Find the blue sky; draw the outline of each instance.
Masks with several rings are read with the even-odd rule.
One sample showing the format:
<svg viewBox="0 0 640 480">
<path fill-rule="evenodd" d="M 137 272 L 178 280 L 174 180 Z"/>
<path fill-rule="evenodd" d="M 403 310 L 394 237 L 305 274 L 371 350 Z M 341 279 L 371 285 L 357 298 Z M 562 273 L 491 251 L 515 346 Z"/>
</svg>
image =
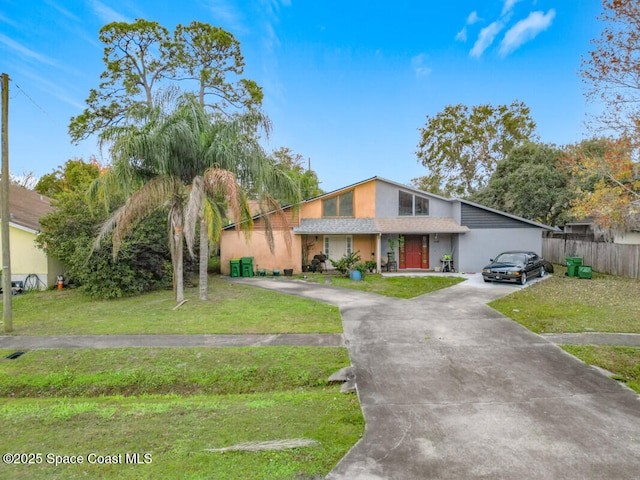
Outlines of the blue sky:
<svg viewBox="0 0 640 480">
<path fill-rule="evenodd" d="M 82 112 L 90 88 L 97 88 L 103 67 L 98 31 L 104 24 L 114 21 L 154 20 L 172 31 L 176 24 L 198 20 L 220 26 L 236 35 L 246 61 L 245 77 L 255 80 L 264 89 L 264 109 L 274 126 L 266 148 L 268 152 L 285 145 L 310 160 L 326 192 L 378 175 L 404 184 L 427 171 L 415 160 L 420 128 L 425 125 L 427 116 L 433 116 L 451 104 L 508 104 L 517 99 L 529 105 L 541 142 L 560 144 L 574 143 L 587 136 L 588 113 L 598 107 L 586 104 L 579 72 L 581 60 L 589 51 L 591 39 L 599 37 L 601 0 L 434 0 L 412 1 L 192 0 L 185 2 L 147 0 L 2 0 L 0 7 L 0 71 L 10 76 L 9 140 L 10 168 L 15 175 L 30 171 L 39 176 L 50 172 L 71 158 L 95 156 L 104 161 L 93 138 L 74 147 L 67 134 L 68 119 Z"/>
</svg>

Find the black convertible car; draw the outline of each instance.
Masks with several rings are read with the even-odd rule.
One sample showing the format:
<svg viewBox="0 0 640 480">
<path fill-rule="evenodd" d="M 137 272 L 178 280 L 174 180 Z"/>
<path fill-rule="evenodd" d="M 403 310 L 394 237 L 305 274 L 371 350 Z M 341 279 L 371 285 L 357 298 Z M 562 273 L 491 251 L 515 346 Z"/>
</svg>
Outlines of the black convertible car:
<svg viewBox="0 0 640 480">
<path fill-rule="evenodd" d="M 482 275 L 485 282 L 497 281 L 506 282 L 515 282 L 524 285 L 529 277 L 536 276 L 543 277 L 546 272 L 545 267 L 548 262 L 543 259 L 533 252 L 525 251 L 511 251 L 502 253 L 494 259 L 491 259 L 491 263 L 482 269 Z"/>
</svg>

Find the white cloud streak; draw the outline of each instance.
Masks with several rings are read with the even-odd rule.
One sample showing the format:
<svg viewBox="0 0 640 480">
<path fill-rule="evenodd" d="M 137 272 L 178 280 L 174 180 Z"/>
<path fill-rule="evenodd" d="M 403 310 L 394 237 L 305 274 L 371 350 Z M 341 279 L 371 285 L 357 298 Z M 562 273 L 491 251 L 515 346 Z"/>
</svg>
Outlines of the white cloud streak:
<svg viewBox="0 0 640 480">
<path fill-rule="evenodd" d="M 98 0 L 91 0 L 89 3 L 95 15 L 99 17 L 104 23 L 119 22 L 125 22 L 129 23 L 132 21 L 123 15 L 122 15 Z"/>
<path fill-rule="evenodd" d="M 510 14 L 512 11 L 514 6 L 522 0 L 505 0 L 503 7 L 502 14 L 501 14 L 503 17 Z"/>
<path fill-rule="evenodd" d="M 504 24 L 500 21 L 496 21 L 481 30 L 479 36 L 469 54 L 471 57 L 475 57 L 477 58 L 481 57 L 484 52 L 493 42 L 498 33 L 503 30 Z"/>
<path fill-rule="evenodd" d="M 432 73 L 432 69 L 426 65 L 428 57 L 426 54 L 422 53 L 417 55 L 411 59 L 412 69 L 413 67 L 414 72 L 418 78 L 428 76 Z"/>
<path fill-rule="evenodd" d="M 551 9 L 545 14 L 541 11 L 531 12 L 527 18 L 518 22 L 511 28 L 507 31 L 500 45 L 499 55 L 505 56 L 511 53 L 527 42 L 535 38 L 541 32 L 549 28 L 555 17 L 555 10 Z"/>
<path fill-rule="evenodd" d="M 57 62 L 28 48 L 24 46 L 4 35 L 0 33 L 0 42 L 6 46 L 15 53 L 23 58 L 30 60 L 35 60 L 35 61 L 59 68 L 59 66 Z"/>
<path fill-rule="evenodd" d="M 476 11 L 474 11 L 469 14 L 465 26 L 457 33 L 455 39 L 458 41 L 467 42 L 467 26 L 474 24 L 481 20 Z"/>
</svg>

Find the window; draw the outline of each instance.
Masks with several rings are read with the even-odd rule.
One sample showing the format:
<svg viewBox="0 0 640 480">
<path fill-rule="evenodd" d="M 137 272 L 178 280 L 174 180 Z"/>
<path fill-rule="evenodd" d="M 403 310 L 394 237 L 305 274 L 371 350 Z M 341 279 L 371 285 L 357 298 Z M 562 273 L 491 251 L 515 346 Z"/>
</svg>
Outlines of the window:
<svg viewBox="0 0 640 480">
<path fill-rule="evenodd" d="M 427 198 L 416 196 L 415 199 L 415 215 L 418 216 L 424 216 L 429 215 L 429 201 Z"/>
<path fill-rule="evenodd" d="M 354 217 L 353 196 L 353 189 L 340 195 L 323 200 L 323 217 Z"/>
<path fill-rule="evenodd" d="M 399 191 L 399 216 L 413 216 L 413 195 L 405 192 Z"/>
<path fill-rule="evenodd" d="M 347 235 L 346 238 L 346 254 L 349 255 L 353 252 L 353 239 L 351 235 Z"/>
<path fill-rule="evenodd" d="M 329 238 L 328 236 L 324 236 L 324 254 L 325 254 L 328 259 L 329 257 Z"/>
<path fill-rule="evenodd" d="M 346 217 L 353 217 L 353 191 L 349 191 L 339 196 L 339 216 Z"/>
<path fill-rule="evenodd" d="M 338 197 L 333 197 L 323 201 L 323 217 L 333 217 L 338 216 L 337 203 Z"/>
<path fill-rule="evenodd" d="M 399 191 L 399 216 L 425 216 L 429 215 L 429 201 L 426 197 L 415 196 L 407 192 Z"/>
</svg>

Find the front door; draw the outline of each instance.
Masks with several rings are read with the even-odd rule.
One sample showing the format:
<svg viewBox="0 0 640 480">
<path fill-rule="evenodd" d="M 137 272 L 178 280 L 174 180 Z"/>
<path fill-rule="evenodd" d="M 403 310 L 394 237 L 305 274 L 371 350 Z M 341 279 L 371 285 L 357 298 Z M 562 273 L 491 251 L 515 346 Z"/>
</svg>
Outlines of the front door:
<svg viewBox="0 0 640 480">
<path fill-rule="evenodd" d="M 426 269 L 429 267 L 428 262 L 428 237 L 425 235 L 408 235 L 404 237 L 404 265 L 401 265 L 401 268 L 417 268 Z"/>
</svg>

